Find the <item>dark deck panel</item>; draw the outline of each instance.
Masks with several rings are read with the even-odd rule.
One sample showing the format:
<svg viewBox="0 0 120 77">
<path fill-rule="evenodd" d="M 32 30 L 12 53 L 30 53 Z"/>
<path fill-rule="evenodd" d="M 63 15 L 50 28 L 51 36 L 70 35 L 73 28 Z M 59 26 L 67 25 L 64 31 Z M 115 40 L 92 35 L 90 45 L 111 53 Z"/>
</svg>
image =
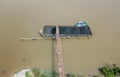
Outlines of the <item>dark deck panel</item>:
<svg viewBox="0 0 120 77">
<path fill-rule="evenodd" d="M 68 36 L 72 37 L 83 36 L 91 36 L 92 34 L 90 29 L 89 26 L 78 27 L 72 26 L 59 26 L 60 37 L 64 37 Z M 45 25 L 47 26 L 44 26 L 42 35 L 45 37 L 54 37 L 56 32 L 56 27 L 55 26 L 51 26 Z"/>
</svg>

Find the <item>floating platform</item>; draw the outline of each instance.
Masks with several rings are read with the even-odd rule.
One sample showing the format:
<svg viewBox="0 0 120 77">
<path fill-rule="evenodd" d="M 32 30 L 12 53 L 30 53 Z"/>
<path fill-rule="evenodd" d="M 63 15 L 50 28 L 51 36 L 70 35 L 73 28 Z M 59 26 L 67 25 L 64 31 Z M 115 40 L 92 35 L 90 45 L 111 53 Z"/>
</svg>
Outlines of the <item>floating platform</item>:
<svg viewBox="0 0 120 77">
<path fill-rule="evenodd" d="M 59 26 L 59 29 L 60 37 L 81 37 L 79 36 L 86 37 L 91 37 L 92 35 L 92 33 L 89 27 L 90 26 L 75 27 L 77 26 Z M 55 37 L 56 33 L 56 26 L 45 25 L 40 31 L 40 34 L 44 37 L 51 37 L 51 38 Z"/>
</svg>

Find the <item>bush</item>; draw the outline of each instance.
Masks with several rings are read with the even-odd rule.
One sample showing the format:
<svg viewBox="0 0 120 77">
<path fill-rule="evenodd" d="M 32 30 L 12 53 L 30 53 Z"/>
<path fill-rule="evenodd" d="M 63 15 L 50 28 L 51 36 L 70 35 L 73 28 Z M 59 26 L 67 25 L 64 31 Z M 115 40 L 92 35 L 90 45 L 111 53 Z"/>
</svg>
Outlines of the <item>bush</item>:
<svg viewBox="0 0 120 77">
<path fill-rule="evenodd" d="M 76 77 L 76 75 L 72 73 L 68 73 L 67 72 L 66 77 Z"/>
<path fill-rule="evenodd" d="M 25 76 L 26 77 L 31 77 L 28 71 L 26 71 Z"/>
<path fill-rule="evenodd" d="M 109 65 L 99 68 L 98 70 L 106 77 L 111 77 L 120 76 L 120 67 L 117 67 L 116 64 L 111 64 L 113 65 Z"/>
</svg>

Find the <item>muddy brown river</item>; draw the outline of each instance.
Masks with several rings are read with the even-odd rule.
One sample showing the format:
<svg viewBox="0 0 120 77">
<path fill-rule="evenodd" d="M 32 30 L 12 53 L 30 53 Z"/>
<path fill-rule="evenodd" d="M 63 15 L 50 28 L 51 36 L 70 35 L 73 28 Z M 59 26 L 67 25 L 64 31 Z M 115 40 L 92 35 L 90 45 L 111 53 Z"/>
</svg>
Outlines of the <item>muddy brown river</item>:
<svg viewBox="0 0 120 77">
<path fill-rule="evenodd" d="M 35 36 L 37 37 L 41 37 L 39 34 L 39 30 L 45 25 L 73 25 L 77 22 L 82 20 L 87 22 L 89 25 L 93 34 L 93 36 L 89 39 L 84 38 L 68 39 L 62 39 L 62 52 L 63 56 L 64 72 L 72 72 L 82 74 L 96 73 L 97 68 L 107 63 L 115 63 L 119 65 L 120 65 L 120 0 L 0 0 L 0 77 L 9 77 L 16 72 L 22 70 L 20 69 L 27 68 L 38 67 L 42 69 L 56 69 L 56 61 L 54 61 L 56 57 L 55 54 L 55 48 L 56 44 L 55 41 L 49 40 L 37 40 L 31 41 L 33 40 L 22 41 L 21 42 L 20 37 L 31 37 Z"/>
</svg>

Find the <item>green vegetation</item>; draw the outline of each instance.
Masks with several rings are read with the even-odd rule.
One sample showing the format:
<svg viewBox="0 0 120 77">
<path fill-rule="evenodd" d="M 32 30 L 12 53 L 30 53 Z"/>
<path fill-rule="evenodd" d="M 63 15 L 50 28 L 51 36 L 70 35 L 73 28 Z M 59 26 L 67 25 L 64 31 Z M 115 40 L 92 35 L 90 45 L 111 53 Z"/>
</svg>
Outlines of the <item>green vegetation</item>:
<svg viewBox="0 0 120 77">
<path fill-rule="evenodd" d="M 67 75 L 66 73 L 66 77 L 76 77 L 76 75 L 72 73 L 68 73 Z"/>
<path fill-rule="evenodd" d="M 33 68 L 31 69 L 33 74 L 34 74 L 35 77 L 58 77 L 58 73 L 56 71 L 48 70 L 42 70 L 38 68 Z M 77 75 L 74 73 L 68 73 L 64 75 L 66 76 L 64 77 L 83 77 L 85 76 L 81 76 L 77 74 Z M 27 75 L 24 77 L 31 77 L 29 72 L 27 71 L 25 75 Z M 94 77 L 99 77 L 97 76 L 91 76 Z"/>
<path fill-rule="evenodd" d="M 40 69 L 36 68 L 33 68 L 31 69 L 33 74 L 34 74 L 35 77 L 40 77 Z"/>
<path fill-rule="evenodd" d="M 119 68 L 116 64 L 108 65 L 110 64 L 106 65 L 97 69 L 106 77 L 113 77 L 120 76 L 120 66 Z M 58 77 L 58 73 L 56 71 L 48 70 L 42 70 L 38 68 L 33 68 L 31 69 L 33 74 L 34 74 L 35 77 Z M 85 77 L 81 75 L 81 76 L 77 74 L 77 75 L 74 73 L 69 73 L 65 74 L 65 77 Z M 28 71 L 27 71 L 25 75 L 27 75 L 24 77 L 30 77 L 30 75 Z M 91 77 L 100 77 L 97 75 L 91 75 Z"/>
<path fill-rule="evenodd" d="M 111 64 L 113 65 L 109 65 L 99 68 L 99 71 L 106 77 L 111 77 L 120 76 L 120 67 L 117 67 L 116 64 Z"/>
<path fill-rule="evenodd" d="M 31 69 L 33 74 L 34 74 L 35 77 L 58 77 L 58 73 L 56 71 L 48 70 L 42 70 L 38 68 L 33 68 Z M 64 76 L 66 77 L 78 77 L 73 73 L 69 73 Z M 28 71 L 27 70 L 26 75 L 25 77 L 30 77 L 30 75 Z"/>
<path fill-rule="evenodd" d="M 51 71 L 47 70 L 42 70 L 38 68 L 33 68 L 31 69 L 33 74 L 34 74 L 35 77 L 58 77 L 58 73 L 55 71 L 49 70 Z M 26 77 L 27 77 L 27 76 L 26 75 Z M 29 77 L 29 76 L 28 75 L 28 77 Z"/>
<path fill-rule="evenodd" d="M 25 73 L 25 77 L 31 77 L 28 71 Z"/>
</svg>

